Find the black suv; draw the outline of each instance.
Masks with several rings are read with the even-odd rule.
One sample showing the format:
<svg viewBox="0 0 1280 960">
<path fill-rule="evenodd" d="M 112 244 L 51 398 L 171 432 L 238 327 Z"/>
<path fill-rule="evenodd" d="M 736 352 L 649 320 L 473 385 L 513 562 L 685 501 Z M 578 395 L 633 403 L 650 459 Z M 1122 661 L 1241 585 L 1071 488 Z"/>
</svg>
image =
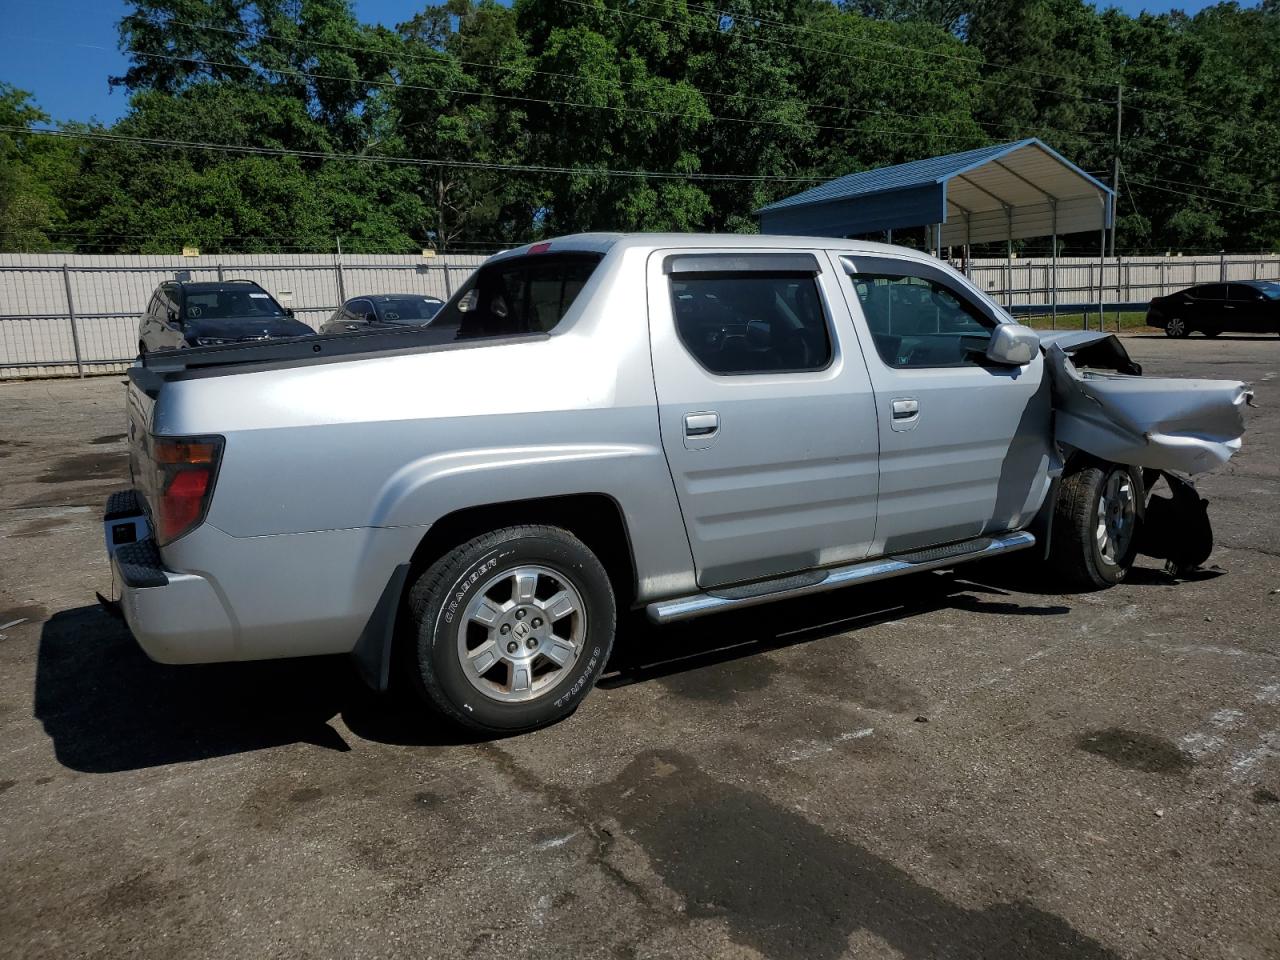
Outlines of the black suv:
<svg viewBox="0 0 1280 960">
<path fill-rule="evenodd" d="M 141 354 L 161 350 L 311 335 L 315 331 L 293 316 L 292 311 L 281 306 L 269 293 L 252 281 L 237 280 L 224 282 L 169 281 L 157 288 L 140 322 L 138 347 Z"/>
</svg>

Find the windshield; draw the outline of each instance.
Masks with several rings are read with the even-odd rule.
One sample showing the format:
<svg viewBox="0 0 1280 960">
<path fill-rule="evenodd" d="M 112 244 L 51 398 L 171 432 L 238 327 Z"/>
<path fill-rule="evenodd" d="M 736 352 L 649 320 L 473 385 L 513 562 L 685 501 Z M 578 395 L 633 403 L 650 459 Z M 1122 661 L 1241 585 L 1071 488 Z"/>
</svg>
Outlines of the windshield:
<svg viewBox="0 0 1280 960">
<path fill-rule="evenodd" d="M 1272 281 L 1259 281 L 1254 286 L 1265 296 L 1271 300 L 1280 300 L 1280 282 Z"/>
<path fill-rule="evenodd" d="M 432 298 L 417 296 L 406 296 L 402 297 L 388 297 L 375 300 L 375 307 L 380 321 L 390 323 L 420 323 L 433 318 L 443 305 L 442 301 Z"/>
<path fill-rule="evenodd" d="M 184 308 L 185 318 L 190 320 L 207 319 L 253 319 L 265 317 L 281 317 L 285 315 L 284 310 L 266 292 L 250 287 L 241 289 L 206 291 L 187 291 Z"/>
</svg>

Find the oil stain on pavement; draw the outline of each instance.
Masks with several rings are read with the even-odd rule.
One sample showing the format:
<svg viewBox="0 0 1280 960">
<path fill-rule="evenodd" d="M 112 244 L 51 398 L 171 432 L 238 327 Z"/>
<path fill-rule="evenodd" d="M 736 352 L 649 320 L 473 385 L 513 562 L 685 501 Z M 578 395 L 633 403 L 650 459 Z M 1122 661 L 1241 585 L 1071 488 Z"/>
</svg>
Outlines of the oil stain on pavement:
<svg viewBox="0 0 1280 960">
<path fill-rule="evenodd" d="M 641 846 L 666 885 L 684 899 L 689 917 L 724 920 L 735 940 L 773 958 L 802 957 L 823 960 L 845 954 L 851 934 L 862 929 L 878 937 L 909 960 L 943 957 L 994 960 L 1034 957 L 1038 960 L 1099 960 L 1116 956 L 1059 917 L 1022 900 L 975 910 L 956 904 L 883 858 L 841 836 L 830 834 L 800 815 L 753 792 L 713 779 L 682 753 L 653 750 L 636 757 L 615 780 L 592 791 L 593 807 L 613 814 L 630 838 Z"/>
<path fill-rule="evenodd" d="M 1150 734 L 1116 728 L 1094 731 L 1081 735 L 1077 743 L 1079 749 L 1101 756 L 1122 767 L 1147 773 L 1180 774 L 1186 772 L 1194 765 L 1194 758 L 1169 740 Z"/>
</svg>

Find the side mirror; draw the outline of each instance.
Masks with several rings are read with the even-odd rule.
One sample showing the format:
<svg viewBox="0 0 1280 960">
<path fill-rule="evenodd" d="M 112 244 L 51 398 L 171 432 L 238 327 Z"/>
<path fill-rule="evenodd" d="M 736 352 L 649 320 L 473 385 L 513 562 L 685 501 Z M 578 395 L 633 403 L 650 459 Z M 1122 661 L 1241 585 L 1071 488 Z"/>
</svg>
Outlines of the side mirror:
<svg viewBox="0 0 1280 960">
<path fill-rule="evenodd" d="M 1005 323 L 997 326 L 991 336 L 986 352 L 987 359 L 994 363 L 1007 366 L 1022 366 L 1031 362 L 1039 349 L 1039 339 L 1037 334 L 1029 328 L 1015 323 L 1011 324 Z"/>
<path fill-rule="evenodd" d="M 295 313 L 294 309 L 290 307 L 286 307 L 284 310 L 285 315 L 289 317 L 295 317 Z"/>
<path fill-rule="evenodd" d="M 167 318 L 170 323 L 180 327 L 183 325 L 180 319 L 177 311 L 169 310 L 167 313 Z"/>
<path fill-rule="evenodd" d="M 378 319 L 376 313 L 370 312 L 365 314 L 363 318 L 365 322 L 370 324 L 374 324 L 378 323 Z"/>
</svg>

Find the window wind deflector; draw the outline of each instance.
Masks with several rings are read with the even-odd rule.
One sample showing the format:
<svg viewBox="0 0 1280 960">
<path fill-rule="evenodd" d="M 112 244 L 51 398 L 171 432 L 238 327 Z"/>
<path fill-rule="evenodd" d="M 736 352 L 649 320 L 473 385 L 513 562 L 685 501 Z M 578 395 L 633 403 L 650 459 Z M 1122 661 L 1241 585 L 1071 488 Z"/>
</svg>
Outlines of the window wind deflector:
<svg viewBox="0 0 1280 960">
<path fill-rule="evenodd" d="M 674 276 L 696 274 L 755 273 L 815 275 L 821 272 L 817 257 L 808 253 L 753 253 L 731 254 L 675 254 L 665 257 L 663 265 L 664 273 Z"/>
</svg>

